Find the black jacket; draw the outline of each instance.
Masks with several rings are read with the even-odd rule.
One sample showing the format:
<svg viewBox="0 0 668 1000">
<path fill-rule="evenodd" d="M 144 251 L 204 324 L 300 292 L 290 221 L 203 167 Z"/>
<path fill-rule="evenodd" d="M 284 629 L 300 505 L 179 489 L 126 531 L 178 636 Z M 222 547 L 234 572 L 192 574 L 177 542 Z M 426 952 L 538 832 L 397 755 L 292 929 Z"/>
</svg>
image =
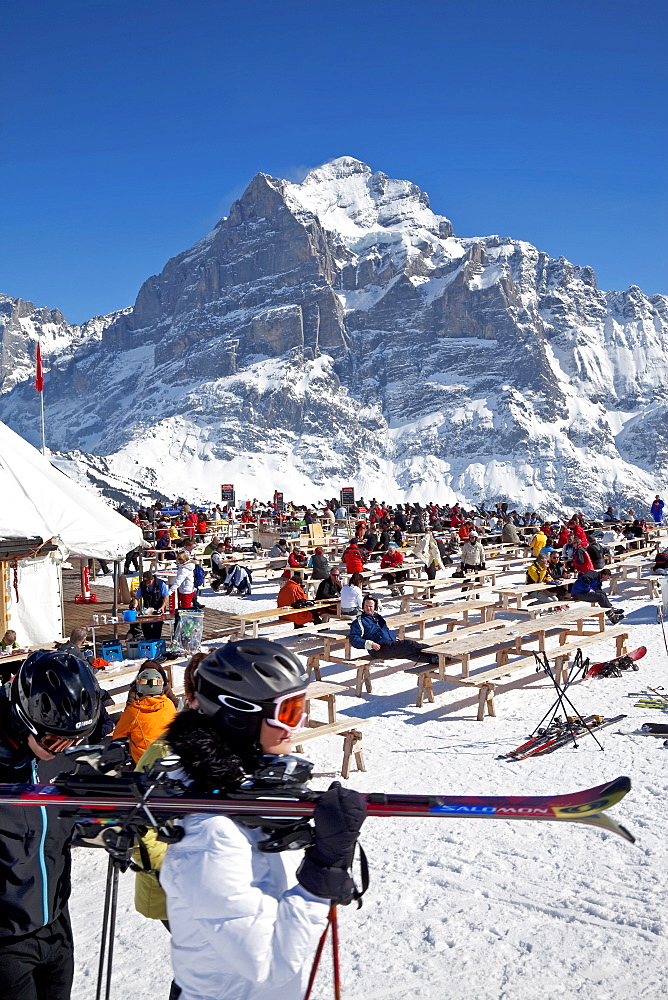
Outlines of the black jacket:
<svg viewBox="0 0 668 1000">
<path fill-rule="evenodd" d="M 28 935 L 57 919 L 66 908 L 71 889 L 70 864 L 70 844 L 73 822 L 59 818 L 57 808 L 2 806 L 0 810 L 0 939 Z M 38 782 L 36 762 L 11 715 L 10 706 L 4 690 L 0 689 L 0 783 Z"/>
<path fill-rule="evenodd" d="M 341 584 L 335 584 L 329 576 L 327 579 L 322 580 L 318 587 L 316 594 L 316 600 L 325 600 L 331 598 L 340 599 L 341 588 Z"/>
</svg>

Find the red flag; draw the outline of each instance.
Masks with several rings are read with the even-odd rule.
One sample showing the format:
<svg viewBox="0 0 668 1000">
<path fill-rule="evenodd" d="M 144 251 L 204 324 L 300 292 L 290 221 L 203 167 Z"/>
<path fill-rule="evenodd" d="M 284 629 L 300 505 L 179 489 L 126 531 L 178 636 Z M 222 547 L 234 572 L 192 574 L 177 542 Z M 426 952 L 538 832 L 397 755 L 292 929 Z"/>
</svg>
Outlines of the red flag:
<svg viewBox="0 0 668 1000">
<path fill-rule="evenodd" d="M 41 346 L 38 340 L 36 354 L 36 368 L 35 389 L 39 392 L 43 392 L 44 388 L 44 381 L 41 354 Z"/>
</svg>

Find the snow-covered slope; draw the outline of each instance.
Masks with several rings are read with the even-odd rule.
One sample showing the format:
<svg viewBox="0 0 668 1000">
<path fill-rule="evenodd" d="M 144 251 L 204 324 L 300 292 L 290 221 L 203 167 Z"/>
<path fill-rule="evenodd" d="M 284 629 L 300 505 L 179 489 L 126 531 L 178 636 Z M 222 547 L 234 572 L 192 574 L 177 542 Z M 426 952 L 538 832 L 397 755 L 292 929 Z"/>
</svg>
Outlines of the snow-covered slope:
<svg viewBox="0 0 668 1000">
<path fill-rule="evenodd" d="M 214 230 L 143 284 L 134 306 L 76 344 L 54 363 L 47 395 L 51 447 L 76 455 L 83 468 L 157 492 L 215 493 L 221 481 L 235 481 L 238 495 L 268 495 L 276 487 L 291 496 L 320 497 L 347 482 L 388 497 L 506 498 L 532 505 L 594 506 L 606 500 L 640 503 L 659 488 L 668 463 L 665 441 L 668 370 L 668 298 L 644 295 L 635 285 L 624 292 L 600 292 L 592 269 L 549 257 L 524 241 L 499 237 L 455 238 L 450 221 L 432 212 L 427 196 L 409 181 L 393 180 L 348 156 L 311 171 L 300 185 L 259 174 Z M 1 399 L 1 418 L 33 440 L 37 434 L 37 407 L 30 389 L 19 385 Z M 18 363 L 6 376 L 17 383 L 33 374 Z"/>
</svg>

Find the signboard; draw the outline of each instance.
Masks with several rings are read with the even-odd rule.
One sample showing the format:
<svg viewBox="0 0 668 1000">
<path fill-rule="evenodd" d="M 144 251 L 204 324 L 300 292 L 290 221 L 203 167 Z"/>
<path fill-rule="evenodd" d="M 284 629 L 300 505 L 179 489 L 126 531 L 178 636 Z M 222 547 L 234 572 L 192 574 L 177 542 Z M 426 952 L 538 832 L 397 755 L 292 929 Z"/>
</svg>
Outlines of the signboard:
<svg viewBox="0 0 668 1000">
<path fill-rule="evenodd" d="M 282 492 L 275 491 L 274 496 L 274 507 L 280 512 L 282 512 L 284 508 L 284 501 Z"/>
<path fill-rule="evenodd" d="M 345 487 L 340 489 L 340 502 L 343 507 L 347 509 L 355 505 L 355 492 L 354 487 Z"/>
<path fill-rule="evenodd" d="M 229 506 L 235 507 L 235 493 L 233 484 L 221 484 L 221 501 Z"/>
</svg>

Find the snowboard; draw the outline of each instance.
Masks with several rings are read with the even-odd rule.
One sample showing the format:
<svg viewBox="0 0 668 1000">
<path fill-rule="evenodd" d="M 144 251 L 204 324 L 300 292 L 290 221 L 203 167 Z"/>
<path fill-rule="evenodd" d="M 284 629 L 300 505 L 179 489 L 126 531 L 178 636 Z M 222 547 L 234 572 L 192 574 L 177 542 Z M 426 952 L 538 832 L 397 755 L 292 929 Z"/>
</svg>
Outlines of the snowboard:
<svg viewBox="0 0 668 1000">
<path fill-rule="evenodd" d="M 584 678 L 586 679 L 597 677 L 621 676 L 621 671 L 629 669 L 637 671 L 639 668 L 635 665 L 637 661 L 641 659 L 645 656 L 647 651 L 646 647 L 642 646 L 630 652 L 610 660 L 592 664 Z"/>
</svg>

